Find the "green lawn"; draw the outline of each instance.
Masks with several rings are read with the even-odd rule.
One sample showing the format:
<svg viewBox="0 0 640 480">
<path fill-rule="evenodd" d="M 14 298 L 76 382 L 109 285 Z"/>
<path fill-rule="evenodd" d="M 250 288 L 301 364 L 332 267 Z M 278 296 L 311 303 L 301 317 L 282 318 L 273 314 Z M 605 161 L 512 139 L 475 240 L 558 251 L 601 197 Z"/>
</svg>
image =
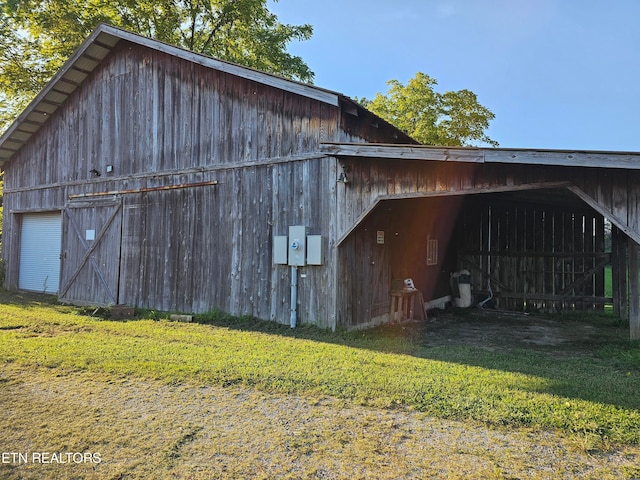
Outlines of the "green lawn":
<svg viewBox="0 0 640 480">
<path fill-rule="evenodd" d="M 605 297 L 612 297 L 613 295 L 612 278 L 612 269 L 611 265 L 607 265 L 605 268 Z"/>
<path fill-rule="evenodd" d="M 1 292 L 0 298 L 0 364 L 48 369 L 59 376 L 69 372 L 88 372 L 119 377 L 158 379 L 168 384 L 221 385 L 243 385 L 270 392 L 338 397 L 369 406 L 418 410 L 440 418 L 471 420 L 499 427 L 526 427 L 538 430 L 552 429 L 591 445 L 640 444 L 640 345 L 619 341 L 597 349 L 587 356 L 559 360 L 545 353 L 523 350 L 496 352 L 466 345 L 428 346 L 403 334 L 401 327 L 361 332 L 325 332 L 308 326 L 293 330 L 285 326 L 216 314 L 198 317 L 199 323 L 175 323 L 164 320 L 156 312 L 148 312 L 134 321 L 114 321 L 89 317 L 84 310 L 43 302 L 41 298 Z M 598 326 L 611 320 L 593 317 L 584 320 Z"/>
</svg>

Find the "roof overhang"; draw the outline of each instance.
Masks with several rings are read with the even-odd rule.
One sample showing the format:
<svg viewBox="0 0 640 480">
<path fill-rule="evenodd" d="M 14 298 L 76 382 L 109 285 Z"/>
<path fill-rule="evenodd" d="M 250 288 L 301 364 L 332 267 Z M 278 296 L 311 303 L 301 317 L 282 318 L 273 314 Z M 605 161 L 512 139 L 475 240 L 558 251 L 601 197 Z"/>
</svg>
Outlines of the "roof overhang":
<svg viewBox="0 0 640 480">
<path fill-rule="evenodd" d="M 120 39 L 118 35 L 114 35 L 106 25 L 102 25 L 92 33 L 75 53 L 54 76 L 45 87 L 32 101 L 0 138 L 0 167 L 16 153 L 46 122 L 49 118 L 80 85 L 83 81 L 100 63 L 117 43 Z"/>
<path fill-rule="evenodd" d="M 102 23 L 82 44 L 37 96 L 32 101 L 0 138 L 0 168 L 45 124 L 48 119 L 81 84 L 121 40 L 144 46 L 200 65 L 264 84 L 336 106 L 340 106 L 340 101 L 344 96 L 335 92 L 209 57 Z"/>
<path fill-rule="evenodd" d="M 323 143 L 320 148 L 323 153 L 337 157 L 368 158 L 403 160 L 475 163 L 493 163 L 577 167 L 612 168 L 640 170 L 640 152 L 591 151 L 579 150 L 516 149 L 498 148 L 468 147 L 440 147 L 416 145 L 405 145 L 346 143 Z"/>
</svg>

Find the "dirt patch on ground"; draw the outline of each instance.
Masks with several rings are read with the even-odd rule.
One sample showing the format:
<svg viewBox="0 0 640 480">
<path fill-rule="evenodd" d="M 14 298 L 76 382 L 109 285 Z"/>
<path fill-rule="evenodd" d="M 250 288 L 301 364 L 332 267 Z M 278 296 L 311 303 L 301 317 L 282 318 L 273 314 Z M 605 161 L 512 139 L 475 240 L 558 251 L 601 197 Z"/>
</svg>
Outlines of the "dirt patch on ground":
<svg viewBox="0 0 640 480">
<path fill-rule="evenodd" d="M 151 381 L 97 378 L 87 374 L 56 376 L 45 370 L 33 370 L 8 367 L 1 374 L 0 404 L 3 414 L 0 418 L 0 447 L 3 452 L 23 452 L 29 462 L 0 463 L 0 476 L 5 479 L 141 479 L 227 479 L 248 478 L 335 479 L 516 478 L 521 479 L 630 478 L 640 460 L 638 448 L 630 447 L 611 452 L 588 451 L 554 433 L 491 429 L 476 423 L 435 419 L 415 412 L 369 408 L 330 398 L 315 398 L 269 394 L 247 388 L 179 385 L 173 386 Z M 35 452 L 63 452 L 98 453 L 100 462 L 67 463 L 31 461 Z M 62 443 L 59 439 L 60 432 L 69 432 Z"/>
<path fill-rule="evenodd" d="M 590 355 L 598 348 L 612 343 L 625 342 L 629 335 L 628 327 L 617 323 L 614 319 L 605 317 L 599 322 L 583 322 L 578 315 L 547 315 L 525 314 L 486 309 L 473 308 L 467 310 L 431 311 L 427 322 L 406 323 L 403 327 L 408 333 L 425 345 L 469 345 L 493 351 L 506 351 L 516 349 L 524 349 L 543 352 L 561 358 Z"/>
</svg>

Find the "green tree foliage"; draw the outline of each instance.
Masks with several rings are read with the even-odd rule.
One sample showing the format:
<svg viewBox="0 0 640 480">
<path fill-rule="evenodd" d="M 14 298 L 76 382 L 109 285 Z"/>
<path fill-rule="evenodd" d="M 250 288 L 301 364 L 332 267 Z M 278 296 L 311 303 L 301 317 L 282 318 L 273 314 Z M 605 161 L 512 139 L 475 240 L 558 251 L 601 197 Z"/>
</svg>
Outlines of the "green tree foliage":
<svg viewBox="0 0 640 480">
<path fill-rule="evenodd" d="M 267 8 L 267 0 L 2 0 L 0 4 L 0 118 L 0 131 L 8 125 L 71 55 L 83 40 L 102 22 L 117 26 L 200 53 L 305 82 L 312 82 L 314 74 L 300 57 L 287 53 L 287 45 L 292 41 L 309 39 L 312 34 L 312 26 L 283 24 Z"/>
<path fill-rule="evenodd" d="M 3 196 L 4 182 L 3 178 L 4 172 L 1 172 L 0 175 L 0 253 L 2 249 L 3 220 Z M 3 271 L 2 260 L 0 257 L 0 289 L 3 284 Z"/>
<path fill-rule="evenodd" d="M 457 146 L 467 146 L 479 143 L 497 146 L 497 142 L 489 138 L 485 132 L 494 116 L 489 109 L 479 104 L 476 95 L 469 90 L 449 91 L 441 93 L 434 91 L 438 81 L 419 71 L 405 86 L 397 80 L 388 81 L 389 88 L 386 95 L 378 93 L 373 100 L 357 99 L 368 109 L 402 130 L 416 140 L 426 145 Z"/>
</svg>

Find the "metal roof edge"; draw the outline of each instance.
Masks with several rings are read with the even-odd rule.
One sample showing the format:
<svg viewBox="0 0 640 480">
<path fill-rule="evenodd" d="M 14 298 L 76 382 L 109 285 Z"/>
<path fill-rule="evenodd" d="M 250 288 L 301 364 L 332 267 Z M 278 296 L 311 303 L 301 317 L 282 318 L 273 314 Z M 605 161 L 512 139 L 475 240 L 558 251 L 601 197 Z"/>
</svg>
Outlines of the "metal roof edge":
<svg viewBox="0 0 640 480">
<path fill-rule="evenodd" d="M 35 110 L 69 70 L 104 31 L 103 28 L 104 24 L 100 24 L 85 40 L 76 50 L 72 56 L 67 59 L 63 65 L 46 84 L 43 88 L 31 101 L 15 120 L 0 137 L 0 167 L 14 155 L 40 127 L 30 132 L 25 132 L 26 139 L 22 140 L 18 148 L 8 148 L 4 145 L 10 140 L 12 136 Z M 43 118 L 51 113 L 42 113 Z M 41 125 L 48 119 L 44 118 Z"/>
<path fill-rule="evenodd" d="M 358 143 L 323 142 L 320 146 L 320 151 L 328 155 L 349 157 L 380 158 L 404 160 L 442 161 L 449 162 L 521 164 L 552 166 L 603 168 L 640 170 L 640 152 L 607 151 L 601 150 L 531 149 L 480 147 L 462 147 L 384 144 Z"/>
</svg>

